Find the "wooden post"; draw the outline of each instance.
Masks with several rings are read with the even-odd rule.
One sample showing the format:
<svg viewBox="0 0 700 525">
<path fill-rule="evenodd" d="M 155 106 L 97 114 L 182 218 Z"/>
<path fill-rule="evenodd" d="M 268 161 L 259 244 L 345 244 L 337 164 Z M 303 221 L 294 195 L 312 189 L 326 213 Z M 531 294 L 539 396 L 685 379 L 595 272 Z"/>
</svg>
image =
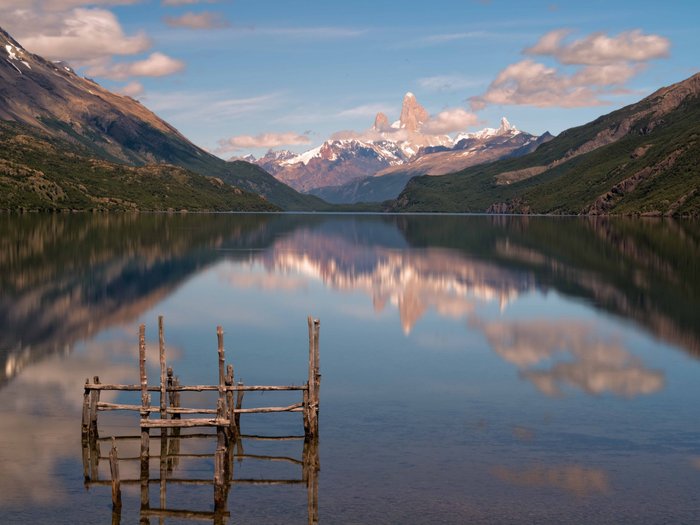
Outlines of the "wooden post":
<svg viewBox="0 0 700 525">
<path fill-rule="evenodd" d="M 217 426 L 217 447 L 215 453 L 215 458 L 214 465 L 215 469 L 214 476 L 214 504 L 215 512 L 224 510 L 226 506 L 225 473 L 226 439 L 225 439 L 223 427 Z M 225 409 L 223 397 L 217 400 L 217 418 L 223 418 Z"/>
<path fill-rule="evenodd" d="M 309 316 L 307 319 L 309 332 L 309 358 L 308 381 L 308 396 L 304 401 L 307 422 L 305 424 L 305 435 L 308 437 L 318 434 L 318 414 L 320 381 L 319 364 L 319 343 L 320 321 Z"/>
<path fill-rule="evenodd" d="M 92 437 L 96 439 L 98 437 L 97 420 L 97 404 L 99 403 L 100 395 L 100 390 L 92 390 L 91 393 L 90 418 L 90 433 Z M 99 376 L 94 376 L 93 380 L 95 385 L 99 384 Z"/>
<path fill-rule="evenodd" d="M 303 456 L 302 460 L 303 478 L 307 485 L 307 505 L 308 521 L 309 525 L 318 525 L 318 473 L 320 469 L 318 450 L 318 437 L 315 436 L 304 441 Z"/>
<path fill-rule="evenodd" d="M 227 445 L 226 441 L 225 428 L 219 424 L 217 427 L 217 446 L 215 454 L 214 490 L 215 508 L 215 512 L 224 510 L 226 506 L 225 473 L 226 469 L 226 449 Z M 221 326 L 217 326 L 218 358 L 218 373 L 219 378 L 218 389 L 219 396 L 217 400 L 217 419 L 224 420 L 226 413 L 226 394 L 225 385 L 226 381 L 225 366 L 225 355 L 223 334 L 223 330 Z"/>
<path fill-rule="evenodd" d="M 314 322 L 314 394 L 315 398 L 313 402 L 313 430 L 314 436 L 318 436 L 318 424 L 320 401 L 320 381 L 321 377 L 320 370 L 320 353 L 319 349 L 320 329 L 320 320 L 316 319 Z"/>
<path fill-rule="evenodd" d="M 236 433 L 235 414 L 233 400 L 233 392 L 227 389 L 226 394 L 226 416 L 229 421 L 229 426 L 228 430 L 229 434 L 229 439 L 234 439 Z M 227 369 L 225 384 L 228 387 L 233 386 L 234 382 L 234 372 L 233 365 L 228 364 Z"/>
<path fill-rule="evenodd" d="M 168 428 L 162 428 L 160 437 L 160 475 L 159 479 L 160 483 L 159 485 L 160 493 L 160 509 L 166 509 L 166 486 L 168 470 L 168 460 L 167 456 L 169 447 L 168 444 Z"/>
<path fill-rule="evenodd" d="M 148 393 L 148 387 L 146 367 L 145 324 L 141 324 L 139 328 L 139 363 L 141 394 L 141 409 L 140 413 L 141 421 L 141 449 L 140 458 L 141 474 L 140 478 L 141 482 L 141 509 L 149 509 L 149 442 L 150 438 L 149 433 L 149 429 L 142 424 L 148 419 L 150 411 L 150 396 Z"/>
<path fill-rule="evenodd" d="M 166 406 L 166 360 L 164 334 L 163 316 L 158 316 L 159 343 L 160 375 L 160 415 L 161 419 L 167 419 Z"/>
<path fill-rule="evenodd" d="M 315 397 L 315 366 L 314 362 L 315 356 L 315 348 L 314 337 L 315 335 L 314 322 L 311 316 L 308 316 L 307 321 L 308 321 L 309 339 L 309 351 L 308 374 L 308 387 L 310 408 L 312 408 Z M 310 418 L 312 414 L 312 410 L 310 410 Z"/>
<path fill-rule="evenodd" d="M 87 386 L 90 382 L 89 378 L 86 378 L 85 382 L 86 386 L 84 390 L 81 433 L 83 441 L 87 441 L 89 432 L 90 424 L 90 397 L 91 391 Z"/>
<path fill-rule="evenodd" d="M 111 477 L 113 510 L 120 510 L 122 504 L 121 499 L 120 480 L 118 458 L 118 451 L 116 445 L 116 440 L 112 437 L 112 446 L 109 455 L 109 460 Z"/>
<path fill-rule="evenodd" d="M 100 444 L 99 440 L 95 437 L 91 436 L 89 440 L 89 446 L 90 454 L 89 458 L 90 466 L 90 479 L 94 481 L 99 479 L 99 466 L 100 448 Z"/>
<path fill-rule="evenodd" d="M 236 410 L 240 410 L 242 407 L 242 403 L 244 395 L 244 390 L 237 390 L 236 395 Z M 238 431 L 240 434 L 240 413 L 235 413 L 235 424 Z M 243 386 L 243 381 L 238 382 L 238 386 Z"/>
<path fill-rule="evenodd" d="M 305 436 L 309 436 L 311 431 L 310 420 L 310 411 L 309 388 L 309 383 L 307 380 L 306 384 L 306 388 L 303 392 L 303 424 L 304 428 Z"/>
</svg>

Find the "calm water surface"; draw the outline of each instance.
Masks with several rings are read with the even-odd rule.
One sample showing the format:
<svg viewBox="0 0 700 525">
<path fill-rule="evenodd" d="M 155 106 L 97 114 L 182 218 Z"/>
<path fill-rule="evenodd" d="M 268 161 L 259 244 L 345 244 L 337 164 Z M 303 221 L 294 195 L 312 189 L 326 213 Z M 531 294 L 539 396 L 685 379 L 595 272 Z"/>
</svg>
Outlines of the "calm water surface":
<svg viewBox="0 0 700 525">
<path fill-rule="evenodd" d="M 307 314 L 321 318 L 321 391 L 319 513 L 320 523 L 698 523 L 700 509 L 700 224 L 683 221 L 443 216 L 259 215 L 140 215 L 16 216 L 0 215 L 0 523 L 112 523 L 110 487 L 85 487 L 80 438 L 82 387 L 86 377 L 98 374 L 103 382 L 138 383 L 138 324 L 146 323 L 151 378 L 157 377 L 157 315 L 164 315 L 169 359 L 184 384 L 216 383 L 216 324 L 225 327 L 227 358 L 235 364 L 237 376 L 249 384 L 301 384 L 307 376 Z M 298 485 L 233 485 L 229 498 L 230 523 L 307 523 L 307 489 Z M 241 416 L 244 433 L 284 435 L 303 433 L 300 414 Z M 178 486 L 168 489 L 168 507 L 205 511 L 213 508 L 211 486 Z M 248 460 L 235 463 L 235 478 L 299 478 L 298 465 Z M 100 412 L 101 435 L 138 434 L 137 416 Z M 245 453 L 301 457 L 300 442 L 249 442 Z M 192 458 L 177 463 L 173 478 L 211 478 L 212 460 Z M 139 523 L 139 487 L 125 487 L 121 523 Z M 294 395 L 245 395 L 246 406 L 292 403 Z M 212 441 L 182 442 L 182 452 L 212 452 Z M 183 400 L 183 405 L 213 405 L 216 398 L 201 394 Z M 138 403 L 136 394 L 103 395 L 103 401 Z M 122 478 L 138 477 L 138 463 L 123 463 Z M 119 455 L 136 456 L 138 444 L 122 442 Z M 109 479 L 108 462 L 101 460 L 97 477 Z M 158 502 L 158 485 L 151 486 L 151 501 Z"/>
</svg>

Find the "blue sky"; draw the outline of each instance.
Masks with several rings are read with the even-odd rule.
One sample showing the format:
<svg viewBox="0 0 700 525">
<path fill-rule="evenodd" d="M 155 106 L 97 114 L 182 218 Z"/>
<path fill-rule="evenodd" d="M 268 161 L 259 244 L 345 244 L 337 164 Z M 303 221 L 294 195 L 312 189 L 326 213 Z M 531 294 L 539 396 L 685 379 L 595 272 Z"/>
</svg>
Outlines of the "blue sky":
<svg viewBox="0 0 700 525">
<path fill-rule="evenodd" d="M 403 95 L 410 90 L 432 115 L 443 114 L 452 125 L 444 130 L 455 133 L 462 123 L 467 131 L 497 124 L 502 115 L 525 131 L 557 133 L 639 99 L 656 89 L 698 73 L 700 3 L 689 1 L 670 2 L 461 1 L 353 1 L 102 0 L 2 0 L 0 23 L 31 51 L 67 60 L 110 89 L 129 92 L 196 143 L 225 157 L 265 151 L 270 146 L 300 151 L 317 145 L 337 131 L 368 129 L 378 110 L 397 120 Z M 502 85 L 493 84 L 501 75 Z"/>
</svg>

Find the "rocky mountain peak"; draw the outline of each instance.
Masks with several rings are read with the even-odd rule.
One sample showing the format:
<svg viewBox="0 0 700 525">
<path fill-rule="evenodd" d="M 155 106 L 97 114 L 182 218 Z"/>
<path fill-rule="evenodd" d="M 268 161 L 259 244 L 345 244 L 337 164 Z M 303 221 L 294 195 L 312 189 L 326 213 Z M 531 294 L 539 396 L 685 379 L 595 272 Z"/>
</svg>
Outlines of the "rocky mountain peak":
<svg viewBox="0 0 700 525">
<path fill-rule="evenodd" d="M 426 122 L 429 118 L 429 114 L 425 108 L 418 102 L 414 94 L 408 91 L 404 96 L 400 118 L 400 127 L 409 131 L 410 132 L 415 132 L 419 130 L 422 124 Z"/>
<path fill-rule="evenodd" d="M 499 134 L 504 134 L 511 131 L 517 131 L 516 127 L 510 123 L 506 117 L 502 117 L 501 121 L 500 122 L 500 126 L 498 130 Z"/>
<path fill-rule="evenodd" d="M 373 129 L 380 132 L 384 131 L 388 131 L 391 127 L 390 123 L 387 116 L 382 112 L 378 112 L 373 125 Z"/>
</svg>

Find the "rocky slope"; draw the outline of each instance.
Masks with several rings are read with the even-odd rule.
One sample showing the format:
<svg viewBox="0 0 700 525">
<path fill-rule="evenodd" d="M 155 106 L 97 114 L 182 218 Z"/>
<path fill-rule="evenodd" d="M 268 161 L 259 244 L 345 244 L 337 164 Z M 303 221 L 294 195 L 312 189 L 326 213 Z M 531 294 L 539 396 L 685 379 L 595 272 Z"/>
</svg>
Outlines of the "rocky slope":
<svg viewBox="0 0 700 525">
<path fill-rule="evenodd" d="M 205 175 L 216 176 L 228 183 L 258 194 L 283 207 L 298 209 L 308 209 L 320 204 L 318 200 L 301 195 L 282 184 L 261 169 L 243 162 L 227 163 L 197 147 L 175 129 L 132 98 L 111 93 L 93 81 L 79 76 L 67 64 L 51 62 L 28 52 L 8 34 L 0 28 L 0 120 L 15 122 L 36 129 L 44 138 L 58 138 L 104 160 L 137 166 L 155 163 L 172 164 Z"/>
<path fill-rule="evenodd" d="M 518 157 L 534 151 L 537 147 L 553 138 L 547 131 L 539 137 L 518 130 L 503 117 L 500 128 L 487 128 L 475 133 L 458 135 L 452 147 L 443 146 L 423 148 L 418 155 L 404 163 L 387 168 L 376 173 L 372 176 L 352 181 L 341 186 L 319 188 L 310 192 L 329 202 L 335 203 L 380 202 L 396 198 L 401 192 L 412 177 L 423 175 L 441 175 L 454 172 L 468 167 L 504 158 Z"/>
<path fill-rule="evenodd" d="M 232 186 L 215 177 L 206 177 L 176 166 L 165 164 L 153 164 L 141 166 L 131 166 L 95 158 L 86 150 L 59 138 L 45 137 L 39 129 L 16 123 L 0 121 L 0 210 L 48 211 L 73 210 L 210 211 L 277 211 L 277 207 L 259 196 Z"/>
<path fill-rule="evenodd" d="M 422 177 L 413 179 L 395 202 L 387 208 L 396 211 L 437 211 L 600 214 L 698 215 L 700 209 L 700 73 L 688 79 L 657 91 L 639 102 L 603 116 L 588 124 L 570 129 L 526 156 L 474 167 L 441 177 Z"/>
</svg>

